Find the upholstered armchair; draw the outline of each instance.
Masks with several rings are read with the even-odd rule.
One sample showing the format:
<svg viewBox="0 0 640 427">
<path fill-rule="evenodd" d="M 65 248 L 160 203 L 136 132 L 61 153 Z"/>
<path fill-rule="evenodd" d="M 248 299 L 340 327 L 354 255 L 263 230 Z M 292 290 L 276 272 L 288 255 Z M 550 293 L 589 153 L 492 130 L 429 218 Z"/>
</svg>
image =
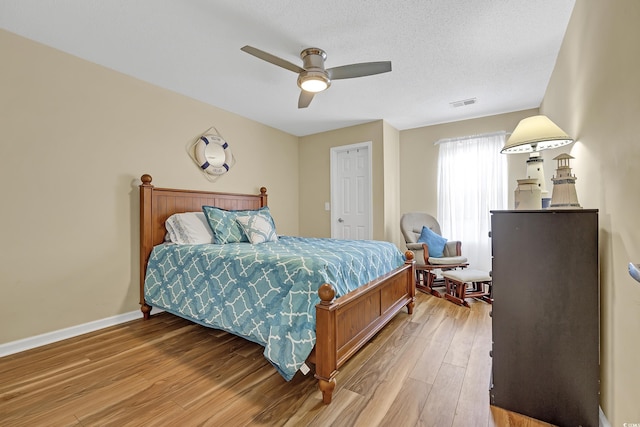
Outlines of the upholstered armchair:
<svg viewBox="0 0 640 427">
<path fill-rule="evenodd" d="M 440 225 L 434 217 L 426 213 L 413 212 L 403 214 L 400 223 L 402 233 L 405 239 L 407 249 L 413 252 L 416 263 L 417 278 L 418 282 L 417 287 L 440 297 L 440 294 L 432 290 L 435 277 L 433 270 L 447 270 L 466 267 L 467 259 L 461 255 L 461 241 L 446 241 L 442 238 Z M 428 241 L 434 242 L 430 249 Z M 423 227 L 429 229 L 423 231 Z M 427 277 L 424 281 L 425 272 Z"/>
<path fill-rule="evenodd" d="M 401 218 L 401 230 L 408 248 L 414 253 L 416 262 L 418 264 L 447 265 L 465 263 L 467 259 L 461 255 L 461 241 L 447 241 L 444 248 L 442 257 L 429 257 L 429 251 L 428 244 L 418 242 L 423 231 L 423 227 L 427 227 L 436 234 L 441 236 L 441 229 L 439 224 L 435 218 L 427 213 L 414 212 L 403 214 Z"/>
</svg>

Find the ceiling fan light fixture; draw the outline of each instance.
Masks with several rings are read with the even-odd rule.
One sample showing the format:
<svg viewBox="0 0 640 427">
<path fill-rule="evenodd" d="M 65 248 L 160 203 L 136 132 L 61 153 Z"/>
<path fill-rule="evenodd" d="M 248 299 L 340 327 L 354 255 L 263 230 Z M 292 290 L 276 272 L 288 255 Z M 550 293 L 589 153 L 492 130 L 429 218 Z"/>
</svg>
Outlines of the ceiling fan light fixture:
<svg viewBox="0 0 640 427">
<path fill-rule="evenodd" d="M 382 61 L 350 64 L 326 69 L 325 65 L 326 53 L 320 48 L 307 48 L 301 51 L 300 56 L 303 63 L 302 67 L 264 51 L 246 44 L 241 50 L 260 59 L 298 74 L 297 83 L 301 90 L 298 101 L 298 108 L 307 108 L 316 93 L 321 92 L 329 88 L 332 80 L 348 79 L 385 73 L 391 71 L 391 61 Z"/>
<path fill-rule="evenodd" d="M 305 71 L 299 74 L 298 81 L 298 86 L 303 90 L 308 92 L 315 93 L 321 92 L 327 89 L 330 85 L 330 80 L 326 74 L 320 71 Z"/>
</svg>

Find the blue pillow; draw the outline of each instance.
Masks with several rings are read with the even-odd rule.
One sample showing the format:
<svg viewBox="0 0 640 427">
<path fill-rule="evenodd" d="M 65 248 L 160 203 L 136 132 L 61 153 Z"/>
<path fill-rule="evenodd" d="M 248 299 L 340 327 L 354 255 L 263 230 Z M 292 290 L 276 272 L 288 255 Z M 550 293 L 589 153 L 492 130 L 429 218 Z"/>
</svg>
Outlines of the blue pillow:
<svg viewBox="0 0 640 427">
<path fill-rule="evenodd" d="M 417 242 L 427 244 L 429 252 L 429 257 L 439 258 L 443 256 L 444 248 L 448 240 L 434 232 L 430 228 L 423 226 L 420 237 Z"/>
<path fill-rule="evenodd" d="M 237 216 L 245 215 L 253 213 L 263 212 L 270 215 L 268 207 L 260 208 L 256 210 L 227 210 L 210 206 L 201 206 L 206 217 L 208 223 L 214 234 L 215 243 L 222 244 L 244 242 L 249 242 L 248 238 L 241 227 L 236 220 Z"/>
</svg>

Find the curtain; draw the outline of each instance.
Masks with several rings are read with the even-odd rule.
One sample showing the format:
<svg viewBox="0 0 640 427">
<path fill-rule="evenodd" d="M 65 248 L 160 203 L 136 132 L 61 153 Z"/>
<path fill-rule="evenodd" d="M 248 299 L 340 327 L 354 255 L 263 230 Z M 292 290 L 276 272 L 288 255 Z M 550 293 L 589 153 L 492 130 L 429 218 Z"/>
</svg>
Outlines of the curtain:
<svg viewBox="0 0 640 427">
<path fill-rule="evenodd" d="M 490 229 L 490 210 L 507 209 L 508 197 L 507 157 L 499 152 L 505 144 L 506 132 L 497 133 L 438 141 L 439 150 L 437 192 L 438 204 L 438 220 L 441 226 L 443 236 L 449 240 L 458 240 L 462 242 L 462 255 L 468 258 L 469 268 L 491 271 L 491 242 L 488 236 Z"/>
</svg>

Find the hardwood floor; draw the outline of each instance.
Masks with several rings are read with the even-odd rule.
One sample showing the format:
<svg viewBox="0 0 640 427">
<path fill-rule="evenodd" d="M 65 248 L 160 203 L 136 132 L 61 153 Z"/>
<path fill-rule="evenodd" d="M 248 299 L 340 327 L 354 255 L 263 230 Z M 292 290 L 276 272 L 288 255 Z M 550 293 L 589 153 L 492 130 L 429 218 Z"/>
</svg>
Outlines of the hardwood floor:
<svg viewBox="0 0 640 427">
<path fill-rule="evenodd" d="M 262 356 L 262 347 L 224 332 L 208 329 L 165 313 L 155 315 L 148 321 L 139 320 L 0 359 L 0 425 L 5 426 L 227 426 L 261 425 L 272 426 L 523 426 L 532 427 L 549 425 L 489 405 L 491 327 L 490 306 L 482 302 L 471 302 L 470 309 L 418 292 L 414 314 L 401 313 L 366 346 L 340 370 L 332 404 L 323 405 L 314 376 L 297 374 L 291 382 L 286 382 Z"/>
</svg>

